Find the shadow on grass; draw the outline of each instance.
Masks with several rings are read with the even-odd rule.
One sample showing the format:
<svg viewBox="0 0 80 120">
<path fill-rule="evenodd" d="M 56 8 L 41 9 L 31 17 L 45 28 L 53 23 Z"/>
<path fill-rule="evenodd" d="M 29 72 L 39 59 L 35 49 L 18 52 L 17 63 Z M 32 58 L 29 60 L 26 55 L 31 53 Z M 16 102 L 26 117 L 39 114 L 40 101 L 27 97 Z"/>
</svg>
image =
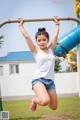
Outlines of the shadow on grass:
<svg viewBox="0 0 80 120">
<path fill-rule="evenodd" d="M 41 117 L 25 117 L 21 118 L 12 118 L 8 120 L 37 120 Z"/>
</svg>

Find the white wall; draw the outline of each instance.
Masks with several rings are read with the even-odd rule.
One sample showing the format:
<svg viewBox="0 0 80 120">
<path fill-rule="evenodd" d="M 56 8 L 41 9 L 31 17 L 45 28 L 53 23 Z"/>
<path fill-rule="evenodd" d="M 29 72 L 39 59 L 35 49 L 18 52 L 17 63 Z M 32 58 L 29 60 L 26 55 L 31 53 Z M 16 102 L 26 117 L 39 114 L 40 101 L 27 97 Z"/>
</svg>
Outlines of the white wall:
<svg viewBox="0 0 80 120">
<path fill-rule="evenodd" d="M 19 66 L 20 72 L 19 74 L 15 74 L 9 75 L 9 65 L 7 64 L 3 64 L 4 70 L 4 75 L 2 76 L 0 76 L 1 92 L 1 93 L 3 97 L 6 96 L 22 96 L 31 95 L 35 95 L 32 89 L 31 80 L 32 80 L 33 74 L 36 68 L 35 63 L 36 62 L 29 62 L 25 63 L 20 63 Z M 79 93 L 79 89 L 77 76 L 77 72 L 72 72 L 74 73 L 56 73 L 55 75 L 55 79 L 56 89 L 58 94 L 74 94 Z"/>
<path fill-rule="evenodd" d="M 77 82 L 78 84 L 77 77 L 77 72 L 72 72 L 70 73 L 59 73 L 55 74 L 55 81 L 57 93 L 61 94 L 68 93 L 78 93 L 79 89 L 78 90 L 78 86 Z"/>
</svg>

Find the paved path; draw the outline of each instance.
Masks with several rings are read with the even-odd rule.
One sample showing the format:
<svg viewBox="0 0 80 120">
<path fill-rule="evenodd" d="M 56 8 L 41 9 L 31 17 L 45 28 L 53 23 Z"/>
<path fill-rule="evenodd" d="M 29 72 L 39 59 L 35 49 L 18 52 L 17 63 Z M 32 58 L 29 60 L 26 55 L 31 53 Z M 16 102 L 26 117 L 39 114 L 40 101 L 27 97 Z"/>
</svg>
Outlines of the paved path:
<svg viewBox="0 0 80 120">
<path fill-rule="evenodd" d="M 68 117 L 66 116 L 55 117 L 57 116 L 53 116 L 47 117 L 49 116 L 45 116 L 37 120 L 73 120 Z"/>
</svg>

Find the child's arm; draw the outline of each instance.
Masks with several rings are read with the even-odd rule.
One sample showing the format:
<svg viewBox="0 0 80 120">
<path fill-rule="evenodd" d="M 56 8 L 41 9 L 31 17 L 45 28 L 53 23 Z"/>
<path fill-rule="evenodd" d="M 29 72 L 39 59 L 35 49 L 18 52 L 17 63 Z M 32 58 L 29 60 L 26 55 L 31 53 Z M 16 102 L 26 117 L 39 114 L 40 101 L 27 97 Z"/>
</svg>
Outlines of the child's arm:
<svg viewBox="0 0 80 120">
<path fill-rule="evenodd" d="M 21 19 L 19 23 L 19 27 L 21 32 L 23 35 L 30 49 L 33 53 L 36 53 L 36 48 L 32 41 L 30 37 L 26 31 L 23 25 L 23 20 Z"/>
<path fill-rule="evenodd" d="M 55 25 L 54 33 L 52 34 L 54 34 L 53 37 L 52 42 L 50 46 L 52 50 L 54 50 L 56 46 L 58 37 L 59 31 L 59 21 L 57 17 L 54 17 Z"/>
</svg>

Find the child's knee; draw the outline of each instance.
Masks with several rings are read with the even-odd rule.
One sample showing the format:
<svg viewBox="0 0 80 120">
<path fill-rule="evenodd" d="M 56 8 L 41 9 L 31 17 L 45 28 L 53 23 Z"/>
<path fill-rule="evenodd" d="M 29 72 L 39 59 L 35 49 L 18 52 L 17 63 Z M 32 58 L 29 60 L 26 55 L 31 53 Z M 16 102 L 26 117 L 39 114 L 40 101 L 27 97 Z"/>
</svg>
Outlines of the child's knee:
<svg viewBox="0 0 80 120">
<path fill-rule="evenodd" d="M 43 106 L 47 106 L 49 104 L 50 100 L 51 99 L 42 99 L 41 101 L 40 99 L 40 104 Z"/>
</svg>

